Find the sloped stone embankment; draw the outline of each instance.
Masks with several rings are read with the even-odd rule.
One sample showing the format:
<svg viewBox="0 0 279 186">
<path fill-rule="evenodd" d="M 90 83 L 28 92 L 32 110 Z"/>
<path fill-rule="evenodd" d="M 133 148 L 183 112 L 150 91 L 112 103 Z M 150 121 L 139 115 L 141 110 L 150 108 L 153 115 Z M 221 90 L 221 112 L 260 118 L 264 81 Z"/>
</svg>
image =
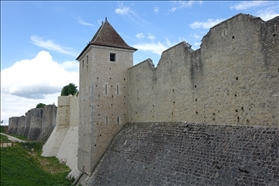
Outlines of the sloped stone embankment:
<svg viewBox="0 0 279 186">
<path fill-rule="evenodd" d="M 128 125 L 117 135 L 94 172 L 90 178 L 83 176 L 81 180 L 82 185 L 227 185 L 279 185 L 279 132 L 278 128 L 257 127 L 218 125 L 192 124 L 182 123 L 138 123 Z"/>
</svg>

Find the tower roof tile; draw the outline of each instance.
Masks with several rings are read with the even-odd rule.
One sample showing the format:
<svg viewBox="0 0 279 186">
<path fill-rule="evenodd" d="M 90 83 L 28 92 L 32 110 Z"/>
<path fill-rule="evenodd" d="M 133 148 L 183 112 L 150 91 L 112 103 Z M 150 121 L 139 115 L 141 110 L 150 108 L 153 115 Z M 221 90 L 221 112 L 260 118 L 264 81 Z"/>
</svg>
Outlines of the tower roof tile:
<svg viewBox="0 0 279 186">
<path fill-rule="evenodd" d="M 90 45 L 106 46 L 111 47 L 120 48 L 125 49 L 132 50 L 136 51 L 137 49 L 132 47 L 128 45 L 127 44 L 116 31 L 107 20 L 107 17 L 100 27 L 92 39 L 87 45 L 77 58 L 78 59 L 85 51 Z"/>
</svg>

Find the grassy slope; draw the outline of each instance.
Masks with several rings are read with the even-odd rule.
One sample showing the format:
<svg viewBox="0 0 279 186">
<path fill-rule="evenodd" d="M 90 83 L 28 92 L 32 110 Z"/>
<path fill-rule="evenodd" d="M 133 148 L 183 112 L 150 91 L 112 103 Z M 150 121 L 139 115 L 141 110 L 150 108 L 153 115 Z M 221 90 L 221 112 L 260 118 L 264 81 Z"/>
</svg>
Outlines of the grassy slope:
<svg viewBox="0 0 279 186">
<path fill-rule="evenodd" d="M 60 164 L 56 158 L 48 158 L 40 156 L 42 147 L 41 143 L 18 143 L 12 147 L 1 148 L 1 176 L 0 185 L 3 186 L 46 186 L 71 185 L 71 181 L 66 179 L 66 175 L 71 171 L 66 165 Z"/>
<path fill-rule="evenodd" d="M 8 143 L 13 141 L 9 140 L 7 136 L 1 134 L 0 137 L 0 143 Z"/>
</svg>

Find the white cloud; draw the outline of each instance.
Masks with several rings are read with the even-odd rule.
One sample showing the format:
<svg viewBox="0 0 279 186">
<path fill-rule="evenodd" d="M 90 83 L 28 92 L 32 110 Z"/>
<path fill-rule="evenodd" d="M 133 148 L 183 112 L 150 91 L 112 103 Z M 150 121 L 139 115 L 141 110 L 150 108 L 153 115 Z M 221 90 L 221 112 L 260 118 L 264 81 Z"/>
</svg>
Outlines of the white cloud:
<svg viewBox="0 0 279 186">
<path fill-rule="evenodd" d="M 154 39 L 155 41 L 155 36 L 149 33 L 147 38 L 153 41 Z"/>
<path fill-rule="evenodd" d="M 65 62 L 60 65 L 54 61 L 49 53 L 45 51 L 40 51 L 36 57 L 30 60 L 28 59 L 17 62 L 12 66 L 1 71 L 2 87 L 2 93 L 33 99 L 41 99 L 45 98 L 49 94 L 54 94 L 61 91 L 64 86 L 71 82 L 78 85 L 78 68 L 74 69 L 72 68 L 78 66 L 77 62 Z"/>
<path fill-rule="evenodd" d="M 136 33 L 136 37 L 140 39 L 143 38 L 144 38 L 144 34 L 142 33 L 138 33 L 137 35 Z"/>
<path fill-rule="evenodd" d="M 161 55 L 163 51 L 167 49 L 172 46 L 174 45 L 166 38 L 166 44 L 164 44 L 160 42 L 154 43 L 155 42 L 149 43 L 144 43 L 133 45 L 133 47 L 137 48 L 137 49 L 145 51 L 149 51 L 156 54 Z"/>
<path fill-rule="evenodd" d="M 85 21 L 80 17 L 79 16 L 77 17 L 78 18 L 74 17 L 78 22 L 80 24 L 88 26 L 94 26 L 94 25 Z"/>
<path fill-rule="evenodd" d="M 54 41 L 50 40 L 44 40 L 41 38 L 37 36 L 31 36 L 30 38 L 32 43 L 37 46 L 50 50 L 65 54 L 71 55 L 76 57 L 77 55 L 77 54 L 72 52 L 68 50 L 68 48 L 60 46 L 59 44 L 54 43 Z"/>
<path fill-rule="evenodd" d="M 57 96 L 59 96 L 61 91 L 64 86 L 70 83 L 74 83 L 77 87 L 79 83 L 78 62 L 73 61 L 69 61 L 59 64 L 53 60 L 51 55 L 45 51 L 41 51 L 32 59 L 27 59 L 16 62 L 14 65 L 1 71 L 1 97 L 2 95 L 1 103 L 2 107 L 1 112 L 1 120 L 5 120 L 6 125 L 8 122 L 8 118 L 14 116 L 19 116 L 23 115 L 30 109 L 35 107 L 39 103 L 51 104 L 55 103 L 57 106 Z"/>
<path fill-rule="evenodd" d="M 244 1 L 242 2 L 241 2 L 230 7 L 230 9 L 241 10 L 243 10 L 255 7 L 263 6 L 268 4 L 271 2 L 265 1 Z"/>
<path fill-rule="evenodd" d="M 157 13 L 159 12 L 159 7 L 156 6 L 154 9 L 154 12 Z"/>
<path fill-rule="evenodd" d="M 265 10 L 261 10 L 257 12 L 257 16 L 261 17 L 261 19 L 263 19 L 265 21 L 269 20 L 277 16 L 279 16 L 278 10 L 276 13 L 276 11 L 278 7 L 271 7 Z"/>
<path fill-rule="evenodd" d="M 197 21 L 191 24 L 190 25 L 191 28 L 194 29 L 200 28 L 204 29 L 208 29 L 211 28 L 217 24 L 223 21 L 225 19 L 209 19 L 205 22 L 199 22 Z"/>
<path fill-rule="evenodd" d="M 118 14 L 124 15 L 129 13 L 130 11 L 131 13 L 131 9 L 129 7 L 125 6 L 126 7 L 118 8 L 114 11 Z"/>
<path fill-rule="evenodd" d="M 146 51 L 150 51 L 156 54 L 161 55 L 163 51 L 167 49 L 168 47 L 159 42 L 157 43 L 149 43 L 139 44 L 132 46 L 140 50 Z"/>
<path fill-rule="evenodd" d="M 57 107 L 57 99 L 60 94 L 60 93 L 51 94 L 47 95 L 46 96 L 44 99 L 31 99 L 20 97 L 14 95 L 3 93 L 2 92 L 1 106 L 2 104 L 1 115 L 1 120 L 4 120 L 4 124 L 6 125 L 8 124 L 8 120 L 10 117 L 17 116 L 17 117 L 20 116 L 25 115 L 25 113 L 29 110 L 33 108 L 35 108 L 38 103 L 43 103 L 47 105 L 51 104 L 55 104 Z"/>
<path fill-rule="evenodd" d="M 172 6 L 174 6 L 168 11 L 170 12 L 174 12 L 179 9 L 185 8 L 192 7 L 193 4 L 196 3 L 202 4 L 202 1 L 192 0 L 188 0 L 190 1 L 174 1 Z"/>
<path fill-rule="evenodd" d="M 150 29 L 150 28 L 154 27 L 154 25 L 147 21 L 143 19 L 137 14 L 136 10 L 134 10 L 131 8 L 127 6 L 123 5 L 123 2 L 118 2 L 118 8 L 115 9 L 115 12 L 118 14 L 125 16 L 125 18 L 128 18 L 132 23 L 137 24 L 137 25 L 146 29 Z"/>
</svg>

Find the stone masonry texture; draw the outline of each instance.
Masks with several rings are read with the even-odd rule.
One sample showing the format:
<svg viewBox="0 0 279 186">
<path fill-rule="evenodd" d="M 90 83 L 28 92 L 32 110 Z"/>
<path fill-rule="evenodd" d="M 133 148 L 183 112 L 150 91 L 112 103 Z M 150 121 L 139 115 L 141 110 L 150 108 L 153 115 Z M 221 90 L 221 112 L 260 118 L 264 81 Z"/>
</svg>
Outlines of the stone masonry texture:
<svg viewBox="0 0 279 186">
<path fill-rule="evenodd" d="M 68 96 L 58 96 L 58 104 L 57 113 L 56 122 L 56 126 L 53 130 L 47 141 L 44 145 L 42 151 L 42 156 L 47 157 L 55 156 L 60 160 L 58 161 L 65 163 L 72 170 L 77 169 L 77 165 L 78 137 L 78 133 L 79 101 L 79 97 L 70 95 Z"/>
<path fill-rule="evenodd" d="M 180 43 L 168 49 L 163 52 L 157 67 L 155 67 L 150 59 L 136 65 L 129 69 L 128 83 L 129 95 L 128 106 L 129 104 L 129 122 L 167 122 L 186 121 L 196 123 L 240 125 L 255 125 L 262 126 L 279 127 L 279 49 L 279 16 L 266 22 L 257 17 L 249 15 L 239 14 L 215 26 L 203 37 L 200 49 L 192 50 L 190 45 L 185 42 Z"/>
<path fill-rule="evenodd" d="M 56 125 L 56 118 L 57 108 L 54 104 L 52 105 L 48 105 L 44 106 L 43 110 L 42 125 L 42 129 L 40 134 L 38 138 L 38 141 L 42 141 L 44 142 L 48 139 Z"/>
<path fill-rule="evenodd" d="M 28 139 L 31 140 L 46 141 L 50 135 L 56 125 L 56 121 L 57 107 L 54 105 L 47 105 L 43 108 L 34 108 L 29 111 L 25 113 L 25 116 L 17 117 L 13 117 L 9 118 L 9 120 L 8 133 L 13 134 L 24 136 Z"/>
<path fill-rule="evenodd" d="M 25 123 L 24 136 L 27 137 L 29 132 L 30 127 L 31 113 L 32 112 L 26 112 L 25 115 Z"/>
<path fill-rule="evenodd" d="M 28 134 L 27 139 L 32 140 L 37 140 L 40 135 L 40 134 L 42 130 L 42 122 L 43 112 L 43 108 L 33 108 L 35 109 L 31 109 L 31 111 L 30 128 Z"/>
<path fill-rule="evenodd" d="M 272 186 L 279 185 L 279 132 L 278 128 L 243 126 L 219 125 L 195 124 L 182 122 L 178 123 L 137 123 L 126 125 L 120 133 L 115 138 L 97 167 L 95 171 L 89 179 L 85 179 L 80 183 L 83 185 L 219 185 L 217 186 L 240 185 L 246 186 L 255 185 L 268 185 Z"/>
<path fill-rule="evenodd" d="M 18 127 L 18 123 L 19 117 L 11 117 L 10 119 L 9 117 L 9 122 L 8 133 L 11 134 L 16 134 Z"/>
<path fill-rule="evenodd" d="M 22 116 L 18 118 L 18 127 L 16 133 L 16 135 L 20 135 L 23 136 L 24 135 L 25 123 L 25 116 Z"/>
<path fill-rule="evenodd" d="M 127 81 L 128 69 L 133 65 L 133 51 L 125 49 L 96 46 L 92 45 L 83 54 L 80 58 L 79 109 L 79 133 L 78 156 L 78 163 L 79 169 L 89 175 L 92 174 L 94 168 L 104 153 L 106 149 L 116 133 L 128 122 L 128 94 Z M 110 62 L 110 54 L 112 53 L 116 54 L 116 62 Z"/>
<path fill-rule="evenodd" d="M 109 47 L 87 48 L 80 58 L 80 111 L 78 168 L 88 176 L 94 171 L 93 177 L 81 179 L 83 185 L 224 185 L 278 185 L 278 156 L 279 94 L 279 16 L 267 21 L 247 14 L 239 14 L 212 27 L 203 38 L 199 49 L 193 50 L 190 44 L 182 42 L 166 50 L 162 54 L 156 68 L 150 58 L 129 68 L 120 70 L 108 62 L 108 54 L 113 50 Z M 134 127 L 117 137 L 96 170 L 94 170 L 110 142 L 126 122 L 121 125 L 117 125 L 117 115 L 121 118 L 124 114 L 130 125 Z M 127 91 L 128 95 L 120 96 L 115 93 L 117 85 Z M 125 87 L 117 82 L 126 72 L 125 81 Z M 185 121 L 189 123 L 184 129 L 179 122 Z M 131 58 L 128 54 L 122 52 L 121 58 Z M 128 104 L 128 117 L 126 111 L 121 115 L 117 111 L 125 111 Z M 154 128 L 154 124 L 147 123 L 157 123 L 161 128 Z M 118 51 L 112 51 L 118 56 Z"/>
</svg>

